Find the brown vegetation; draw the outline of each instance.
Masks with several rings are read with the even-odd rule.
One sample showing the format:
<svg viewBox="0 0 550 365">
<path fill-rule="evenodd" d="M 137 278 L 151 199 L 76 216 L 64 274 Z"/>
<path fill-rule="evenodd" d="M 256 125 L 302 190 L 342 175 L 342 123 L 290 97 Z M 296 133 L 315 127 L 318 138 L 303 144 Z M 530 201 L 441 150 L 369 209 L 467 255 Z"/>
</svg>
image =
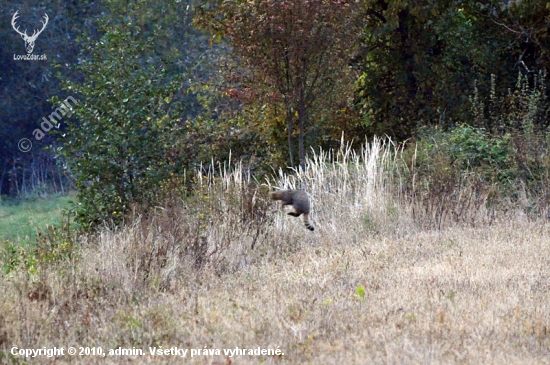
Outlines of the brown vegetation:
<svg viewBox="0 0 550 365">
<path fill-rule="evenodd" d="M 449 209 L 459 208 L 469 217 L 467 222 L 449 214 L 435 226 L 428 224 L 434 211 L 422 199 L 414 200 L 398 185 L 399 174 L 389 168 L 398 155 L 392 145 L 375 141 L 358 156 L 345 148 L 334 154 L 320 153 L 309 160 L 306 169 L 291 176 L 280 173 L 278 185 L 291 189 L 303 184 L 312 198 L 312 219 L 317 228 L 314 234 L 303 229 L 301 222 L 286 215 L 266 199 L 270 186 L 257 187 L 241 168 L 198 177 L 200 189 L 190 198 L 168 204 L 150 217 L 135 217 L 132 223 L 116 230 L 107 229 L 71 243 L 45 236 L 32 254 L 21 252 L 21 264 L 3 276 L 0 285 L 0 354 L 4 363 L 25 363 L 23 358 L 10 355 L 11 348 L 89 347 L 143 349 L 145 356 L 60 356 L 55 363 L 117 363 L 263 364 L 374 364 L 395 363 L 542 364 L 550 362 L 550 313 L 549 300 L 550 226 L 545 222 L 528 220 L 521 210 L 508 209 L 507 216 L 490 214 L 483 199 L 469 199 L 466 211 L 455 191 L 447 192 L 454 202 Z M 196 356 L 183 360 L 178 356 L 151 357 L 149 347 L 196 349 L 280 348 L 284 356 Z M 28 363 L 53 363 L 53 359 L 43 357 L 28 359 Z"/>
</svg>

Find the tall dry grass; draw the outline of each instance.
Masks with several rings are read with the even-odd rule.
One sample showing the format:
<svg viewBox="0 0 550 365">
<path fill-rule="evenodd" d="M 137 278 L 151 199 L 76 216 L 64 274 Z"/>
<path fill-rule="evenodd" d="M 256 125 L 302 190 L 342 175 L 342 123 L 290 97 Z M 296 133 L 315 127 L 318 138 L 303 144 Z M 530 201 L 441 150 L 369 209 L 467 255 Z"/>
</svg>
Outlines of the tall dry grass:
<svg viewBox="0 0 550 365">
<path fill-rule="evenodd" d="M 2 363 L 54 363 L 327 364 L 447 364 L 451 363 L 488 364 L 541 364 L 550 363 L 550 313 L 549 302 L 550 226 L 543 222 L 530 222 L 520 213 L 494 218 L 479 190 L 472 191 L 480 196 L 468 197 L 472 188 L 467 182 L 450 184 L 440 197 L 432 189 L 410 189 L 421 178 L 399 161 L 401 151 L 389 141 L 374 139 L 359 154 L 344 146 L 337 151 L 315 153 L 304 169 L 290 175 L 279 172 L 275 179 L 254 180 L 239 164 L 231 168 L 217 167 L 197 176 L 197 188 L 192 196 L 169 200 L 152 215 L 135 217 L 129 224 L 72 241 L 59 235 L 48 237 L 32 252 L 23 252 L 20 266 L 1 277 L 0 285 L 0 343 Z M 88 347 L 143 349 L 145 356 L 96 357 L 88 356 L 26 359 L 9 354 L 12 347 L 29 348 L 81 346 Z M 278 187 L 305 188 L 311 195 L 315 233 L 307 231 L 300 220 L 287 215 L 266 198 L 269 190 Z M 149 347 L 196 349 L 280 348 L 284 356 L 211 356 L 203 354 L 182 360 L 175 356 L 150 356 Z M 447 212 L 445 219 L 434 222 L 436 212 Z M 453 213 L 462 209 L 469 218 L 465 220 Z M 444 198 L 448 196 L 449 206 L 440 205 Z"/>
</svg>

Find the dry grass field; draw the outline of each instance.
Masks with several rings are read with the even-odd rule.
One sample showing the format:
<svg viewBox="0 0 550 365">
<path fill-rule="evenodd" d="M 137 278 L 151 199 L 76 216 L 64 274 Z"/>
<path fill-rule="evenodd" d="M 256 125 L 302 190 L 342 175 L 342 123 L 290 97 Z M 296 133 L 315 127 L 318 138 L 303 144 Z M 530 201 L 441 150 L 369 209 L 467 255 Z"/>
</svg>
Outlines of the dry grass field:
<svg viewBox="0 0 550 365">
<path fill-rule="evenodd" d="M 550 223 L 529 220 L 518 210 L 496 217 L 468 199 L 469 223 L 448 221 L 435 230 L 421 223 L 419 208 L 405 201 L 389 186 L 395 186 L 395 176 L 387 170 L 392 148 L 376 141 L 359 156 L 343 149 L 329 165 L 330 155 L 315 155 L 305 170 L 291 177 L 280 173 L 279 186 L 298 186 L 298 181 L 305 182 L 312 198 L 314 233 L 306 230 L 300 220 L 284 214 L 277 205 L 267 201 L 261 189 L 250 192 L 247 176 L 238 169 L 219 172 L 218 177 L 204 176 L 204 192 L 180 204 L 168 204 L 151 217 L 137 217 L 126 226 L 54 245 L 46 237 L 43 248 L 39 245 L 34 256 L 23 252 L 21 265 L 0 278 L 0 361 L 11 364 L 120 364 L 518 364 L 550 364 Z M 64 356 L 27 358 L 12 354 L 14 345 L 19 349 L 64 348 Z M 279 349 L 280 355 L 224 354 L 224 349 Z M 68 346 L 88 348 L 89 353 L 101 349 L 107 356 L 67 355 Z M 150 348 L 187 350 L 186 356 L 150 354 Z M 143 350 L 143 355 L 108 355 L 109 349 Z"/>
</svg>

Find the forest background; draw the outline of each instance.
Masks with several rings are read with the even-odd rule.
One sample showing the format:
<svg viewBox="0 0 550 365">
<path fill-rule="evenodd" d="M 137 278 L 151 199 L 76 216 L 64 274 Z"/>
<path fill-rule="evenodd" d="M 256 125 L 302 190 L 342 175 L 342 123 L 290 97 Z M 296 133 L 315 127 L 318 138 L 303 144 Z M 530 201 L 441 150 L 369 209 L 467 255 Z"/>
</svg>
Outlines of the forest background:
<svg viewBox="0 0 550 365">
<path fill-rule="evenodd" d="M 139 1 L 1 2 L 1 35 L 0 179 L 1 195 L 14 197 L 43 190 L 78 190 L 88 223 L 112 218 L 112 211 L 125 213 L 132 204 L 151 204 L 161 198 L 152 189 L 212 161 L 242 160 L 256 174 L 304 165 L 306 155 L 313 150 L 339 147 L 342 136 L 356 148 L 374 135 L 391 137 L 395 143 L 420 141 L 427 150 L 445 149 L 451 164 L 463 170 L 483 172 L 483 178 L 505 187 L 525 185 L 528 193 L 541 197 L 541 178 L 546 162 L 549 105 L 546 74 L 549 64 L 549 4 L 545 1 L 351 1 L 168 1 L 155 4 Z M 46 54 L 46 61 L 20 61 L 14 55 L 25 54 L 21 37 L 9 25 L 18 10 L 17 27 L 39 30 L 47 13 L 50 22 L 36 41 L 35 54 Z M 55 130 L 44 131 L 41 125 L 68 96 L 79 101 L 70 115 L 64 116 Z M 34 144 L 25 154 L 17 146 L 24 137 Z M 108 206 L 92 208 L 88 203 L 95 201 Z M 35 138 L 37 128 L 45 132 L 40 140 Z"/>
</svg>

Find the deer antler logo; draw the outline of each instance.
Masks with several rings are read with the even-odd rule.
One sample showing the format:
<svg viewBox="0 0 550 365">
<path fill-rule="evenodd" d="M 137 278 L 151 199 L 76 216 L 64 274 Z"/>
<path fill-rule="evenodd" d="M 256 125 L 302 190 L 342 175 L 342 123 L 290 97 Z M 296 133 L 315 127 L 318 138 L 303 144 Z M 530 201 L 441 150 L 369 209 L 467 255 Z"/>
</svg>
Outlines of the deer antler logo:
<svg viewBox="0 0 550 365">
<path fill-rule="evenodd" d="M 25 42 L 25 47 L 28 54 L 32 53 L 34 48 L 35 42 L 37 38 L 42 32 L 45 28 L 48 23 L 49 18 L 47 14 L 44 15 L 44 21 L 40 21 L 43 25 L 40 31 L 34 30 L 32 36 L 29 36 L 24 32 L 19 31 L 19 27 L 16 27 L 16 21 L 18 18 L 18 11 L 12 16 L 12 21 L 11 23 L 13 28 L 17 33 L 21 35 L 21 36 Z"/>
</svg>

